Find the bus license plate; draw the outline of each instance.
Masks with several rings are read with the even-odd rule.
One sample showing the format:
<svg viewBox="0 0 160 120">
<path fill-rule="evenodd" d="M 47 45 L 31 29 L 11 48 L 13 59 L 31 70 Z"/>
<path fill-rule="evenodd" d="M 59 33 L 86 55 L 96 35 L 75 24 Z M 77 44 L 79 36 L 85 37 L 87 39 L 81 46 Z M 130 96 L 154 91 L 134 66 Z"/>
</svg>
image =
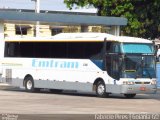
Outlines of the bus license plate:
<svg viewBox="0 0 160 120">
<path fill-rule="evenodd" d="M 146 87 L 140 87 L 141 92 L 142 91 L 145 91 L 146 89 Z"/>
</svg>

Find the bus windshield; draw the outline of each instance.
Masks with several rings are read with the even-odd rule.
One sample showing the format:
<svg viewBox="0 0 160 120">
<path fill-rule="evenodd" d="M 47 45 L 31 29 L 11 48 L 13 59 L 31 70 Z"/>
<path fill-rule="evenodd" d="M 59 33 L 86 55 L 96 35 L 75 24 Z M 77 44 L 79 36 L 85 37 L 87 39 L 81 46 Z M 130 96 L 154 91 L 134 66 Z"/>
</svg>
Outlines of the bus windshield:
<svg viewBox="0 0 160 120">
<path fill-rule="evenodd" d="M 155 70 L 155 60 L 154 56 L 148 55 L 127 55 L 124 57 L 124 61 L 122 67 L 122 76 L 120 77 L 125 78 L 154 78 L 156 77 Z"/>
<path fill-rule="evenodd" d="M 140 53 L 149 54 L 153 54 L 154 52 L 154 48 L 152 44 L 148 44 L 144 43 L 146 44 L 140 43 L 123 43 L 121 47 L 122 48 L 122 52 L 125 53 Z"/>
<path fill-rule="evenodd" d="M 126 78 L 154 78 L 156 77 L 155 72 L 155 63 L 154 48 L 153 44 L 149 43 L 123 43 L 119 44 L 117 43 L 113 43 L 111 49 L 106 56 L 106 66 L 108 74 L 115 79 Z M 106 44 L 109 45 L 109 43 Z"/>
</svg>

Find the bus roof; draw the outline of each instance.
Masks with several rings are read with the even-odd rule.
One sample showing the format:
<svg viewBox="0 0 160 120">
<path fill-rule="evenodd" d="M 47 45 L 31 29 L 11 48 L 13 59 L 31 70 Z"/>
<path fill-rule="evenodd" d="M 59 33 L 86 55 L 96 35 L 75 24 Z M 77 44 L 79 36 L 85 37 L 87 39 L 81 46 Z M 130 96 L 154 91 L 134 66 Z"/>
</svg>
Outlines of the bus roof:
<svg viewBox="0 0 160 120">
<path fill-rule="evenodd" d="M 107 41 L 123 42 L 132 43 L 152 43 L 152 41 L 146 39 L 133 37 L 123 36 L 115 36 L 110 34 L 104 33 L 61 33 L 54 36 L 48 37 L 25 37 L 21 36 L 15 37 L 6 37 L 5 40 L 7 42 L 100 42 L 104 41 L 105 37 Z"/>
</svg>

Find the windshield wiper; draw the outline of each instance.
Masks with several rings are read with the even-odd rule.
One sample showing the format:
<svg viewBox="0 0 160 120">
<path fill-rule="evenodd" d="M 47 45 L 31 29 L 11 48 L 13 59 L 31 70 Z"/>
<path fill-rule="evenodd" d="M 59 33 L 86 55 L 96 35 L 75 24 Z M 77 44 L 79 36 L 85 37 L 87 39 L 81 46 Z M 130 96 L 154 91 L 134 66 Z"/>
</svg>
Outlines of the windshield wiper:
<svg viewBox="0 0 160 120">
<path fill-rule="evenodd" d="M 148 74 L 150 79 L 152 79 L 151 75 L 147 68 L 144 69 L 146 70 Z"/>
<path fill-rule="evenodd" d="M 141 76 L 143 79 L 143 74 L 144 62 L 144 58 L 142 57 L 141 63 L 137 63 L 137 70 L 136 68 L 137 73 L 135 77 L 135 79 L 138 79 L 136 78 Z M 140 72 L 137 71 L 141 70 L 140 71 Z M 141 69 L 141 67 L 142 67 L 142 68 Z M 140 73 L 141 73 L 141 74 L 140 75 Z"/>
<path fill-rule="evenodd" d="M 140 75 L 139 71 L 141 71 L 141 64 L 137 63 L 136 72 L 138 73 L 135 75 L 135 79 L 138 79 L 136 78 L 140 77 Z M 142 71 L 143 71 L 143 70 L 142 69 Z"/>
</svg>

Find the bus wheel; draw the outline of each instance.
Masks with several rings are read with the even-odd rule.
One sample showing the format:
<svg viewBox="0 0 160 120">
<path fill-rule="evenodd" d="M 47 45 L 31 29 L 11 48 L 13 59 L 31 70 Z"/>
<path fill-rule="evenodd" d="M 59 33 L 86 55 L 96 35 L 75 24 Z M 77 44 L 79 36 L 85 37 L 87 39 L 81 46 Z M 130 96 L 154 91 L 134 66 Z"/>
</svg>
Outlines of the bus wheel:
<svg viewBox="0 0 160 120">
<path fill-rule="evenodd" d="M 25 87 L 25 90 L 29 92 L 34 92 L 34 85 L 33 78 L 30 76 L 29 76 L 25 78 L 25 85 L 24 83 Z"/>
<path fill-rule="evenodd" d="M 125 94 L 123 95 L 127 98 L 133 98 L 137 95 L 135 94 Z"/>
<path fill-rule="evenodd" d="M 104 82 L 100 81 L 99 81 L 96 86 L 96 93 L 98 97 L 103 97 L 103 98 L 107 96 L 106 89 Z"/>
</svg>

